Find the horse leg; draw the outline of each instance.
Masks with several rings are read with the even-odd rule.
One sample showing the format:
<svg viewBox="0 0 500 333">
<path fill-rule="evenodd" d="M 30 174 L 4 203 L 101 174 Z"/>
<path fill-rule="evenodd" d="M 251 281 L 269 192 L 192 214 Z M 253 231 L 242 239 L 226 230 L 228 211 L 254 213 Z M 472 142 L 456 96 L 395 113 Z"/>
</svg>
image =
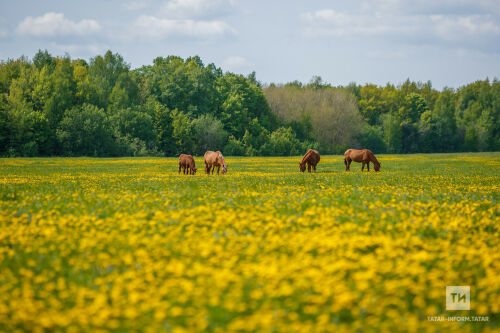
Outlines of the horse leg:
<svg viewBox="0 0 500 333">
<path fill-rule="evenodd" d="M 362 161 L 362 167 L 361 171 L 363 172 L 364 171 L 365 163 L 366 162 Z"/>
<path fill-rule="evenodd" d="M 217 166 L 217 175 L 219 175 L 220 170 L 220 166 Z M 215 170 L 215 167 L 214 168 Z"/>
<path fill-rule="evenodd" d="M 349 171 L 350 171 L 351 158 L 350 160 L 350 158 L 346 158 L 346 172 Z"/>
<path fill-rule="evenodd" d="M 313 165 L 313 168 L 315 174 L 316 172 L 316 165 Z"/>
<path fill-rule="evenodd" d="M 179 164 L 178 174 L 179 173 L 180 175 L 181 168 L 181 164 Z"/>
<path fill-rule="evenodd" d="M 370 170 L 370 166 L 369 168 L 370 162 L 369 160 L 367 163 L 367 170 L 369 173 Z"/>
<path fill-rule="evenodd" d="M 308 167 L 308 172 L 311 173 L 311 164 L 308 163 L 307 165 Z"/>
</svg>

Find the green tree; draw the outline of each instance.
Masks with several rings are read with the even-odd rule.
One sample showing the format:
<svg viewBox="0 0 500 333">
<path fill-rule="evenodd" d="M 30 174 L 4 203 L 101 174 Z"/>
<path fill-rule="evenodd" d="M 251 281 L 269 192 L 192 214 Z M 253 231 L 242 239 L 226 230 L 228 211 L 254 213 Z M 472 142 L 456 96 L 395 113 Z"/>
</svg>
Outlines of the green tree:
<svg viewBox="0 0 500 333">
<path fill-rule="evenodd" d="M 88 75 L 90 95 L 90 102 L 95 105 L 102 108 L 107 108 L 109 101 L 109 97 L 120 75 L 129 71 L 130 65 L 126 63 L 121 55 L 112 53 L 111 51 L 107 51 L 104 56 L 97 56 L 91 59 L 88 69 Z"/>
<path fill-rule="evenodd" d="M 207 114 L 208 115 L 203 115 L 196 119 L 192 120 L 192 125 L 194 132 L 196 135 L 196 146 L 195 151 L 198 155 L 202 155 L 208 150 L 221 150 L 226 143 L 228 139 L 228 133 L 224 130 L 222 122 L 211 115 Z"/>
<path fill-rule="evenodd" d="M 147 148 L 153 149 L 154 147 L 155 135 L 153 129 L 153 119 L 148 113 L 140 111 L 136 109 L 128 108 L 117 110 L 110 118 L 111 124 L 114 130 L 115 136 L 126 139 L 128 141 L 132 141 L 135 139 L 142 141 Z"/>
<path fill-rule="evenodd" d="M 42 51 L 40 48 L 33 58 L 33 63 L 39 72 L 40 71 L 45 67 L 49 72 L 49 73 L 53 71 L 55 69 L 56 65 L 56 60 L 49 54 L 47 50 Z"/>
<path fill-rule="evenodd" d="M 175 155 L 177 151 L 173 137 L 173 121 L 171 113 L 166 107 L 159 102 L 152 96 L 150 96 L 142 107 L 145 112 L 152 116 L 153 123 L 153 127 L 157 149 L 166 156 L 171 156 Z"/>
<path fill-rule="evenodd" d="M 296 138 L 291 128 L 280 127 L 275 131 L 270 134 L 270 138 L 268 143 L 266 143 L 262 150 L 265 155 L 282 156 L 290 156 L 297 155 L 305 149 Z"/>
<path fill-rule="evenodd" d="M 398 115 L 392 113 L 388 113 L 383 115 L 382 119 L 384 140 L 386 146 L 389 153 L 400 153 L 402 150 L 402 138 L 403 134 L 402 129 L 400 125 L 401 121 Z"/>
<path fill-rule="evenodd" d="M 244 156 L 246 151 L 245 146 L 242 141 L 237 139 L 233 136 L 230 136 L 228 142 L 224 148 L 224 154 L 228 155 L 229 156 Z"/>
<path fill-rule="evenodd" d="M 194 132 L 192 126 L 192 122 L 186 114 L 181 111 L 175 109 L 171 112 L 172 122 L 172 126 L 173 130 L 172 137 L 175 143 L 176 155 L 183 153 L 191 154 L 195 149 L 195 137 Z"/>
<path fill-rule="evenodd" d="M 385 153 L 387 150 L 383 135 L 382 127 L 376 126 L 372 126 L 366 123 L 362 127 L 358 136 L 357 139 L 361 147 L 366 148 L 371 150 L 375 153 Z"/>
<path fill-rule="evenodd" d="M 52 85 L 52 93 L 50 97 L 49 96 L 44 106 L 44 113 L 49 121 L 51 128 L 55 129 L 61 120 L 66 109 L 70 108 L 74 105 L 76 89 L 76 84 L 73 75 L 73 69 L 70 58 L 66 57 L 65 58 L 57 59 L 57 64 L 51 77 Z"/>
<path fill-rule="evenodd" d="M 62 148 L 63 154 L 70 156 L 101 156 L 114 155 L 116 147 L 113 137 L 113 131 L 109 120 L 103 109 L 90 104 L 86 104 L 71 108 L 66 111 L 63 118 L 58 127 L 57 132 L 57 137 Z"/>
</svg>

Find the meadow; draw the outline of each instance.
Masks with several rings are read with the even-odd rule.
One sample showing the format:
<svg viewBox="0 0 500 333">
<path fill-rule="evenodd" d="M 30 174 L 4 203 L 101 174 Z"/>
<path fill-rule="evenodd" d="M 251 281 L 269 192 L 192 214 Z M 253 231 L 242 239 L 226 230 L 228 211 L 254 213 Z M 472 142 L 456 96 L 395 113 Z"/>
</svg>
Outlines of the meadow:
<svg viewBox="0 0 500 333">
<path fill-rule="evenodd" d="M 380 155 L 381 172 L 360 173 L 361 165 L 353 162 L 350 173 L 345 173 L 342 156 L 322 156 L 317 174 L 298 173 L 299 157 L 226 157 L 227 176 L 208 176 L 202 173 L 202 157 L 195 158 L 199 172 L 194 176 L 178 175 L 176 158 L 18 158 L 0 159 L 0 331 L 18 332 L 133 332 L 252 331 L 256 332 L 403 331 L 498 331 L 500 327 L 500 152 L 462 154 Z M 471 286 L 471 311 L 446 311 L 445 306 L 445 286 Z M 488 322 L 430 322 L 427 316 L 488 316 Z"/>
</svg>

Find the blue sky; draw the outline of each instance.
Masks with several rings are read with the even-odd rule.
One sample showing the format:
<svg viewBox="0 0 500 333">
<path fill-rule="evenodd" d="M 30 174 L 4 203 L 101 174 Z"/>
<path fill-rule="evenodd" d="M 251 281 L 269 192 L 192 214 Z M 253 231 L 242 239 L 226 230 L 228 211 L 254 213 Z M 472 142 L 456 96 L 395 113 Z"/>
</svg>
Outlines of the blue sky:
<svg viewBox="0 0 500 333">
<path fill-rule="evenodd" d="M 500 0 L 423 0 L 326 1 L 314 0 L 269 1 L 217 0 L 152 0 L 24 1 L 20 0 L 0 2 L 0 59 L 16 58 L 22 55 L 32 57 L 38 49 L 47 49 L 54 55 L 63 55 L 67 52 L 74 58 L 88 59 L 109 49 L 122 55 L 133 68 L 150 63 L 157 56 L 178 55 L 184 57 L 198 54 L 206 64 L 213 62 L 222 69 L 244 74 L 256 71 L 258 80 L 267 83 L 273 82 L 280 83 L 296 80 L 307 82 L 316 74 L 333 85 L 345 85 L 350 82 L 384 84 L 388 82 L 398 84 L 409 78 L 416 81 L 431 81 L 438 90 L 445 86 L 456 88 L 479 79 L 500 77 Z"/>
</svg>

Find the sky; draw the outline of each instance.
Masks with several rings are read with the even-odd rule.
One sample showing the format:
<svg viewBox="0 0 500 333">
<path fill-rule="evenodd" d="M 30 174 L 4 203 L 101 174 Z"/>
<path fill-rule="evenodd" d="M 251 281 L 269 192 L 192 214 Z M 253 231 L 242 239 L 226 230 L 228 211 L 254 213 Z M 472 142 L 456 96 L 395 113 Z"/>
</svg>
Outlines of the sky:
<svg viewBox="0 0 500 333">
<path fill-rule="evenodd" d="M 119 53 L 134 68 L 150 64 L 158 56 L 178 55 L 184 58 L 199 55 L 205 64 L 213 63 L 224 70 L 247 75 L 255 70 L 258 81 L 265 83 L 284 83 L 296 80 L 306 83 L 314 76 L 320 76 L 326 82 L 336 86 L 350 83 L 399 84 L 407 79 L 424 82 L 430 81 L 437 90 L 446 87 L 456 88 L 477 80 L 500 78 L 500 0 L 394 0 L 352 1 L 294 0 L 285 1 L 203 0 L 78 0 L 12 1 L 0 0 L 0 60 L 23 56 L 33 57 L 39 49 L 47 49 L 52 55 L 61 56 L 67 53 L 73 58 L 89 59 L 110 50 Z"/>
</svg>

